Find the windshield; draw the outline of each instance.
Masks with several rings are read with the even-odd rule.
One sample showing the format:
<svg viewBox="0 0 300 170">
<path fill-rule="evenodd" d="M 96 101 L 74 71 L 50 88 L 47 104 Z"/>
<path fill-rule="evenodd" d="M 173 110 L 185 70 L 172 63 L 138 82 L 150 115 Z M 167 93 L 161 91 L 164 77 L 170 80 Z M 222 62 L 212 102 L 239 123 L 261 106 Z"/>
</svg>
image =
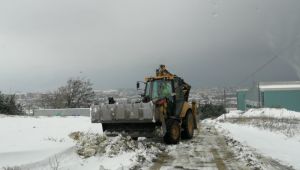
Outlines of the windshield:
<svg viewBox="0 0 300 170">
<path fill-rule="evenodd" d="M 151 89 L 150 91 L 151 87 L 151 82 L 147 82 L 146 84 L 145 93 L 145 97 L 150 97 L 150 95 Z"/>
<path fill-rule="evenodd" d="M 172 85 L 170 81 L 157 80 L 153 82 L 152 91 L 152 97 L 153 99 L 170 97 L 172 94 Z"/>
</svg>

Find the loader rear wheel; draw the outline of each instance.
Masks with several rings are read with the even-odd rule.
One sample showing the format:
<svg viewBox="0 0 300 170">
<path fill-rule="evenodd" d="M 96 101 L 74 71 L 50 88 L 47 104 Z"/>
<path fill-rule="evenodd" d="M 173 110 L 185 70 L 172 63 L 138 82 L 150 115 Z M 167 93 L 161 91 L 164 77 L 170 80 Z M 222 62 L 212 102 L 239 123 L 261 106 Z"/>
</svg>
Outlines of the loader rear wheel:
<svg viewBox="0 0 300 170">
<path fill-rule="evenodd" d="M 188 111 L 183 121 L 182 128 L 183 128 L 182 137 L 184 139 L 189 139 L 193 138 L 194 130 L 194 119 L 192 114 L 191 111 Z"/>
<path fill-rule="evenodd" d="M 175 144 L 179 143 L 180 138 L 181 134 L 181 130 L 180 125 L 178 121 L 174 119 L 170 119 L 166 121 L 166 125 L 167 131 L 164 137 L 164 142 L 167 144 Z"/>
</svg>

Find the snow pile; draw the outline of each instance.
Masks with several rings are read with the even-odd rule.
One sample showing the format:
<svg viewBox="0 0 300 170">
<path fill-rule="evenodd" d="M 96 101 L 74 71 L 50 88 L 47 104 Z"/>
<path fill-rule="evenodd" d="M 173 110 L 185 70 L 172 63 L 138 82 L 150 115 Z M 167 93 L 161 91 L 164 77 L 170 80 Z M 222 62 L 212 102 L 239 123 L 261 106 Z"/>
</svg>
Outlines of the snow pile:
<svg viewBox="0 0 300 170">
<path fill-rule="evenodd" d="M 268 130 L 274 132 L 279 132 L 287 136 L 288 137 L 292 137 L 296 135 L 300 134 L 300 113 L 298 112 L 291 111 L 284 109 L 276 109 L 265 108 L 261 109 L 251 109 L 244 113 L 240 112 L 231 112 L 227 114 L 221 116 L 217 118 L 217 121 L 222 122 L 226 122 L 239 124 L 252 126 L 257 127 L 261 129 Z"/>
<path fill-rule="evenodd" d="M 153 159 L 155 159 L 159 153 L 166 150 L 165 145 L 157 142 L 147 140 L 143 138 L 139 138 L 139 140 L 132 140 L 131 137 L 124 137 L 120 135 L 115 137 L 108 137 L 104 135 L 94 134 L 96 133 L 89 133 L 75 132 L 68 135 L 77 142 L 76 146 L 76 150 L 77 154 L 84 158 L 89 158 L 93 156 L 101 156 L 111 158 L 122 155 L 128 153 L 134 153 L 133 155 L 132 162 L 131 166 L 135 166 L 136 167 L 141 165 L 144 163 L 151 163 Z"/>
<path fill-rule="evenodd" d="M 74 132 L 70 134 L 69 137 L 78 142 L 76 146 L 77 146 L 76 150 L 77 154 L 83 157 L 84 158 L 88 158 L 93 156 L 100 152 L 100 153 L 104 151 L 107 145 L 107 140 L 106 136 L 97 134 L 89 133 L 86 134 L 82 132 Z"/>
<path fill-rule="evenodd" d="M 239 155 L 240 158 L 245 160 L 249 159 L 249 165 L 259 168 L 266 169 L 270 164 L 277 165 L 279 163 L 287 165 L 285 169 L 293 169 L 288 166 L 293 166 L 293 168 L 300 169 L 300 156 L 299 152 L 300 140 L 300 113 L 298 112 L 291 111 L 284 109 L 263 108 L 259 109 L 251 109 L 243 113 L 236 111 L 221 116 L 214 120 L 204 120 L 204 122 L 213 124 L 219 128 L 222 133 L 228 136 L 227 144 L 233 148 L 235 148 L 235 154 Z M 255 162 L 260 162 L 262 158 L 259 158 L 251 149 L 247 151 L 247 147 L 243 147 L 243 145 L 249 146 L 265 156 L 270 157 L 278 161 L 279 162 L 271 162 L 266 159 L 261 162 L 263 164 L 255 164 Z"/>
<path fill-rule="evenodd" d="M 224 134 L 230 138 L 240 142 L 227 141 L 229 146 L 233 146 L 233 148 L 237 148 L 236 152 L 242 158 L 247 158 L 247 154 L 250 154 L 251 152 L 248 153 L 247 149 L 244 149 L 248 147 L 240 147 L 241 145 L 248 146 L 255 149 L 258 153 L 264 154 L 264 156 L 273 158 L 279 162 L 288 166 L 292 166 L 297 169 L 300 169 L 300 152 L 299 154 L 300 146 L 300 137 L 287 138 L 285 135 L 259 129 L 259 128 L 230 123 L 221 123 L 215 122 L 219 130 Z M 249 157 L 256 162 L 256 160 L 251 158 L 259 158 L 254 154 Z M 269 164 L 273 164 L 277 162 L 269 162 Z M 265 167 L 265 162 L 263 159 L 263 163 Z M 293 169 L 288 167 L 287 169 Z M 259 165 L 262 166 L 262 164 Z"/>
<path fill-rule="evenodd" d="M 245 112 L 239 111 L 232 111 L 228 113 L 217 118 L 217 120 L 221 120 L 229 118 L 238 118 L 243 117 L 247 118 L 260 117 L 277 118 L 282 119 L 295 119 L 300 120 L 300 113 L 298 112 L 292 111 L 285 109 L 267 108 L 263 108 L 259 109 L 249 109 L 249 110 Z"/>
<path fill-rule="evenodd" d="M 234 110 L 232 111 L 228 112 L 230 113 L 224 114 L 222 115 L 217 118 L 217 120 L 222 120 L 228 118 L 237 118 L 243 116 L 243 111 L 238 110 Z"/>
</svg>

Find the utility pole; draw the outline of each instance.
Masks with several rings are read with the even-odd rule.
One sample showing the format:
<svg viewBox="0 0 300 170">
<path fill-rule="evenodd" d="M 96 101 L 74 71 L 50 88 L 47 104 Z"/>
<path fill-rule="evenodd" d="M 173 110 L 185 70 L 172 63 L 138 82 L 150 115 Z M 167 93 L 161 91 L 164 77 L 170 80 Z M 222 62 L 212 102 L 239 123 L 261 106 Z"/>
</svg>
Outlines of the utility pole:
<svg viewBox="0 0 300 170">
<path fill-rule="evenodd" d="M 257 86 L 258 100 L 258 108 L 261 108 L 261 99 L 260 88 L 260 84 L 261 83 L 257 82 Z"/>
<path fill-rule="evenodd" d="M 224 87 L 223 100 L 223 104 L 226 109 L 226 89 Z"/>
<path fill-rule="evenodd" d="M 223 101 L 223 103 L 225 110 L 226 113 L 224 115 L 224 119 L 226 119 L 227 110 L 226 109 L 226 90 L 224 87 Z"/>
</svg>

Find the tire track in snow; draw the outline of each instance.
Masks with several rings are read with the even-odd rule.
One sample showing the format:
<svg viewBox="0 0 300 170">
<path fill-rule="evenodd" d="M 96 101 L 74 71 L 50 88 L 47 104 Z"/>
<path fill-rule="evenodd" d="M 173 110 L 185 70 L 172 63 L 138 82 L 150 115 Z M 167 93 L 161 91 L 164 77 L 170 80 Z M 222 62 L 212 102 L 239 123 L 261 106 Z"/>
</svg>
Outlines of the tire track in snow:
<svg viewBox="0 0 300 170">
<path fill-rule="evenodd" d="M 170 156 L 164 156 L 164 161 L 159 161 L 154 163 L 154 165 L 149 169 L 187 169 L 191 170 L 196 169 L 210 169 L 214 170 L 237 169 L 248 169 L 247 167 L 245 168 L 233 157 L 233 153 L 227 147 L 223 136 L 218 134 L 218 133 L 214 127 L 205 125 L 200 125 L 199 130 L 195 131 L 195 135 L 193 139 L 183 141 L 177 145 L 169 146 L 168 150 L 171 151 L 167 154 Z"/>
<path fill-rule="evenodd" d="M 205 123 L 200 125 L 199 130 L 195 131 L 195 135 L 193 139 L 184 141 L 177 145 L 169 146 L 168 147 L 169 152 L 160 154 L 158 158 L 154 162 L 152 167 L 150 167 L 151 170 L 158 169 L 168 170 L 171 169 L 181 169 L 192 170 L 196 169 L 219 170 L 243 170 L 278 169 L 287 169 L 291 170 L 293 168 L 282 165 L 277 161 L 270 158 L 265 157 L 257 153 L 253 150 L 249 150 L 249 152 L 246 152 L 246 157 L 242 158 L 237 153 L 236 149 L 228 143 L 228 137 L 218 132 L 218 131 L 213 124 Z M 250 165 L 247 159 L 247 155 L 255 156 L 251 163 L 255 163 Z M 243 149 L 248 148 L 243 146 L 242 145 Z"/>
</svg>

